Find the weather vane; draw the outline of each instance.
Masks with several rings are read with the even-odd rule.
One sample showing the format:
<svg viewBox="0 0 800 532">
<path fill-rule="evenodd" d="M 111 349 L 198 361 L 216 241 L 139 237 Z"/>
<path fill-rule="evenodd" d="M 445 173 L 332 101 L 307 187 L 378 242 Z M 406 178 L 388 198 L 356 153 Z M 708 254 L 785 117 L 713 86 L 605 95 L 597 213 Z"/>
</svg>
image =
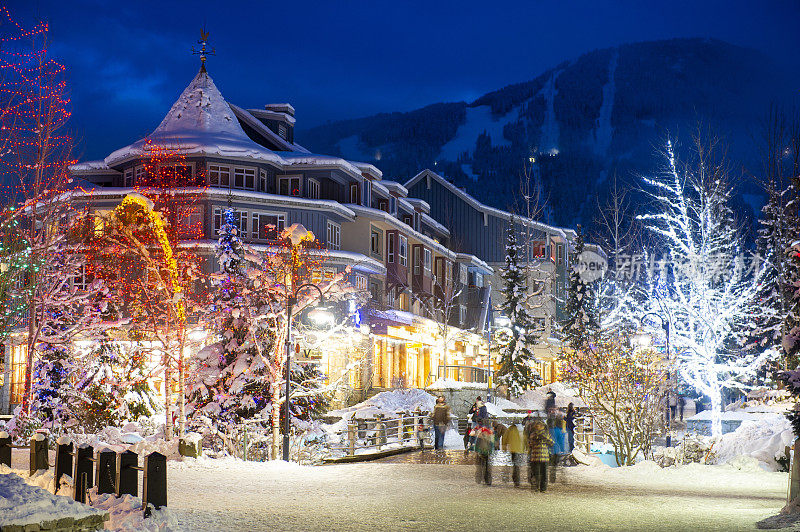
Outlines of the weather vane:
<svg viewBox="0 0 800 532">
<path fill-rule="evenodd" d="M 196 50 L 193 46 L 192 49 L 192 53 L 195 55 L 199 55 L 201 60 L 201 65 L 200 72 L 206 72 L 205 63 L 208 55 L 215 55 L 215 51 L 212 47 L 211 51 L 207 51 L 206 45 L 208 41 L 209 33 L 204 27 L 201 31 L 201 37 L 198 42 L 201 46 L 200 50 Z"/>
</svg>

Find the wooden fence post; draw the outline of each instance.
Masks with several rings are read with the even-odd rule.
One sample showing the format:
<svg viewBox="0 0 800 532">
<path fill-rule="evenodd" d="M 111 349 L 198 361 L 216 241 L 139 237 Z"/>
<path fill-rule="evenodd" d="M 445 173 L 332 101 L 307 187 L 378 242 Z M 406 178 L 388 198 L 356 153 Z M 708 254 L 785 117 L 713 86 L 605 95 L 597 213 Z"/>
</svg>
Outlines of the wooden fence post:
<svg viewBox="0 0 800 532">
<path fill-rule="evenodd" d="M 48 444 L 47 437 L 41 433 L 37 433 L 32 438 L 30 442 L 30 476 L 33 476 L 37 471 L 49 469 Z"/>
<path fill-rule="evenodd" d="M 351 421 L 348 425 L 348 455 L 354 455 L 355 449 L 356 438 L 357 424 Z"/>
<path fill-rule="evenodd" d="M 116 492 L 115 482 L 116 480 L 116 452 L 109 450 L 104 450 L 98 454 L 96 473 L 96 479 L 98 487 L 98 494 L 110 494 Z"/>
<path fill-rule="evenodd" d="M 59 488 L 61 477 L 64 475 L 72 475 L 73 463 L 73 444 L 67 437 L 62 437 L 58 439 L 56 455 L 54 478 L 54 493 L 57 493 Z"/>
<path fill-rule="evenodd" d="M 12 456 L 11 438 L 9 434 L 4 431 L 0 431 L 0 464 L 6 464 L 10 469 L 11 465 L 11 454 Z"/>
<path fill-rule="evenodd" d="M 166 456 L 157 452 L 154 452 L 145 457 L 144 467 L 143 488 L 143 504 L 145 517 L 149 517 L 151 504 L 156 509 L 167 506 L 167 471 Z"/>
<path fill-rule="evenodd" d="M 126 493 L 134 496 L 138 496 L 138 471 L 134 468 L 138 468 L 138 455 L 134 452 L 128 450 L 117 455 L 117 463 L 116 496 L 119 497 Z"/>
<path fill-rule="evenodd" d="M 93 487 L 93 472 L 94 468 L 92 462 L 94 455 L 94 450 L 92 446 L 88 445 L 80 445 L 76 450 L 76 456 L 74 468 L 75 473 L 73 477 L 74 492 L 73 497 L 77 502 L 85 503 L 87 490 Z"/>
</svg>

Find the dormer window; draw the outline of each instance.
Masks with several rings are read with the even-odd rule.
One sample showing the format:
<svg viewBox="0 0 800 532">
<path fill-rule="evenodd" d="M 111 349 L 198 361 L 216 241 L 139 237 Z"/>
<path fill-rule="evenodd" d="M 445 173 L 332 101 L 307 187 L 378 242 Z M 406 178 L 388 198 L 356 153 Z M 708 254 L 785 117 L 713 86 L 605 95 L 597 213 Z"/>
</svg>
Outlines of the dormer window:
<svg viewBox="0 0 800 532">
<path fill-rule="evenodd" d="M 421 219 L 420 213 L 416 212 L 415 212 L 413 216 L 413 227 L 416 231 L 420 231 L 420 217 Z"/>
<path fill-rule="evenodd" d="M 359 187 L 358 183 L 350 183 L 350 199 L 349 203 L 354 204 L 359 204 Z"/>
<path fill-rule="evenodd" d="M 389 212 L 389 209 L 387 200 L 379 200 L 378 203 L 378 209 L 383 211 L 385 212 Z"/>
<path fill-rule="evenodd" d="M 397 202 L 396 198 L 393 196 L 389 198 L 389 210 L 390 214 L 395 215 L 397 214 Z"/>
<path fill-rule="evenodd" d="M 413 227 L 413 217 L 410 215 L 404 215 L 403 218 L 403 223 L 404 223 L 410 227 Z"/>
<path fill-rule="evenodd" d="M 288 130 L 286 125 L 282 123 L 278 123 L 278 135 L 282 138 L 287 140 Z"/>
</svg>

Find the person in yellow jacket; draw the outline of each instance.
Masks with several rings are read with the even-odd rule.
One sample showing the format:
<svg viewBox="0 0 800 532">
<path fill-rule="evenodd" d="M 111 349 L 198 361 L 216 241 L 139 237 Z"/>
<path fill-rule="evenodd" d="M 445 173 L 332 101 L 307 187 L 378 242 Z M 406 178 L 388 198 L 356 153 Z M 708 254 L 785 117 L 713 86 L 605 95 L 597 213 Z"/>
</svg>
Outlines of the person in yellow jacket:
<svg viewBox="0 0 800 532">
<path fill-rule="evenodd" d="M 502 449 L 511 453 L 512 469 L 512 480 L 517 488 L 520 484 L 520 462 L 524 453 L 526 452 L 526 443 L 524 438 L 520 433 L 516 425 L 512 425 L 505 430 L 502 439 Z"/>
</svg>

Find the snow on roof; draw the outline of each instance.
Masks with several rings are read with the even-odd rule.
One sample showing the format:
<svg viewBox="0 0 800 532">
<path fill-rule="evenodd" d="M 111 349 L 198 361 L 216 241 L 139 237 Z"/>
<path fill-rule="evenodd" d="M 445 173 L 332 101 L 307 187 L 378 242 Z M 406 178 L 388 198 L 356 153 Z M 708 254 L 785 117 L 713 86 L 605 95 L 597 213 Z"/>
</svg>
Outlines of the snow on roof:
<svg viewBox="0 0 800 532">
<path fill-rule="evenodd" d="M 280 164 L 285 163 L 278 155 L 254 142 L 245 134 L 229 104 L 225 100 L 207 72 L 200 71 L 183 92 L 159 125 L 148 137 L 116 151 L 106 157 L 105 162 L 108 166 L 114 166 L 128 159 L 147 155 L 146 145 L 148 141 L 180 151 L 185 154 L 212 155 L 227 157 L 244 157 L 263 160 Z"/>
<path fill-rule="evenodd" d="M 501 218 L 508 219 L 512 214 L 508 212 L 485 205 L 463 190 L 459 188 L 431 170 L 427 169 L 420 172 L 404 184 L 406 189 L 411 187 L 424 177 L 430 176 L 449 190 L 465 201 L 478 211 L 490 214 Z M 521 223 L 548 233 L 554 233 L 560 235 L 566 239 L 566 232 L 571 230 L 547 225 L 543 223 L 520 216 L 515 217 Z"/>
<path fill-rule="evenodd" d="M 277 152 L 284 160 L 286 165 L 294 165 L 298 166 L 309 165 L 317 166 L 322 165 L 336 166 L 341 168 L 356 177 L 361 177 L 362 173 L 359 167 L 355 164 L 339 157 L 335 156 L 309 153 L 310 152 L 282 151 Z"/>
<path fill-rule="evenodd" d="M 294 144 L 283 138 L 267 127 L 259 120 L 255 116 L 250 110 L 245 110 L 233 104 L 228 104 L 238 119 L 243 121 L 261 135 L 269 140 L 279 146 L 284 150 L 293 151 L 308 152 L 303 147 Z"/>
<path fill-rule="evenodd" d="M 111 169 L 102 159 L 97 161 L 87 161 L 75 164 L 69 166 L 69 170 L 74 174 L 77 173 L 88 174 L 92 173 L 113 174 L 118 174 L 121 172 Z"/>
<path fill-rule="evenodd" d="M 382 181 L 383 184 L 390 192 L 395 193 L 405 198 L 408 194 L 407 188 L 398 182 L 394 181 Z"/>
</svg>

